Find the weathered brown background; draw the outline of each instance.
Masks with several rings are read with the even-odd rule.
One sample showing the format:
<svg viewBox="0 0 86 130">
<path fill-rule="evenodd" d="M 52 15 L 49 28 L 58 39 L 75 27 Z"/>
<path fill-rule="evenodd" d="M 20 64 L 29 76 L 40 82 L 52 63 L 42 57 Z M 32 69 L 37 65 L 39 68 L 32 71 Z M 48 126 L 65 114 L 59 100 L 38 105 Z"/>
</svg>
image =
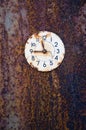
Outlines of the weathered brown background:
<svg viewBox="0 0 86 130">
<path fill-rule="evenodd" d="M 85 70 L 86 57 L 85 53 L 86 49 L 86 5 L 85 0 L 0 0 L 0 130 L 86 130 L 86 107 Z M 44 30 L 51 31 L 59 35 L 65 44 L 66 52 L 65 58 L 60 67 L 51 72 L 45 73 L 39 72 L 29 66 L 24 56 L 24 47 L 27 40 L 30 35 L 40 30 Z"/>
</svg>

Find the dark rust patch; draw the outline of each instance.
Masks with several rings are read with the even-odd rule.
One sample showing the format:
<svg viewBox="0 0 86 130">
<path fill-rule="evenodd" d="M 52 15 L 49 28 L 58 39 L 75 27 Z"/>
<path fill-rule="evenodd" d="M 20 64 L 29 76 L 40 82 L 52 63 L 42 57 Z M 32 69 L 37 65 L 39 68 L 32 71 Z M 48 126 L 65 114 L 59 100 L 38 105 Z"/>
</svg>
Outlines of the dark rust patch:
<svg viewBox="0 0 86 130">
<path fill-rule="evenodd" d="M 2 0 L 0 2 L 0 64 L 0 130 L 46 130 L 86 130 L 86 109 L 85 104 L 86 96 L 85 82 L 86 84 L 85 77 L 85 64 L 86 66 L 85 59 L 85 48 L 86 44 L 85 31 L 86 33 L 85 26 L 86 22 L 85 21 L 85 17 L 86 7 L 85 0 L 42 0 L 38 1 L 34 0 L 24 0 L 26 1 L 21 0 L 17 1 L 17 0 L 6 0 L 2 2 Z M 30 67 L 26 63 L 24 55 L 24 49 L 27 38 L 36 32 L 36 38 L 40 30 L 45 30 L 53 32 L 59 35 L 63 41 L 65 45 L 66 49 L 66 53 L 65 58 L 63 64 L 59 68 L 47 73 L 42 73 Z"/>
</svg>

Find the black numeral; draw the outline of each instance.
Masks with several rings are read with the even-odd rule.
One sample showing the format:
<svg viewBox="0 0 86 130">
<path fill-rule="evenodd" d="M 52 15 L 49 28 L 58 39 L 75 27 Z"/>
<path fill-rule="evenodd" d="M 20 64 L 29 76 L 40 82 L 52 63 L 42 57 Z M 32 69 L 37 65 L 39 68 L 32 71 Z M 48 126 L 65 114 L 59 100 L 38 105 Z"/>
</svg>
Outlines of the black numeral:
<svg viewBox="0 0 86 130">
<path fill-rule="evenodd" d="M 36 42 L 39 42 L 39 38 L 36 38 Z"/>
<path fill-rule="evenodd" d="M 30 50 L 31 54 L 33 51 L 31 48 Z"/>
<path fill-rule="evenodd" d="M 36 44 L 35 43 L 31 43 L 31 47 L 36 46 Z"/>
<path fill-rule="evenodd" d="M 36 61 L 37 63 L 38 66 L 40 62 L 40 61 Z"/>
<path fill-rule="evenodd" d="M 42 37 L 44 41 L 45 39 L 46 41 L 46 35 L 45 35 Z"/>
<path fill-rule="evenodd" d="M 44 62 L 43 67 L 46 67 L 46 64 Z"/>
<path fill-rule="evenodd" d="M 57 54 L 61 52 L 59 51 L 61 50 L 57 49 Z"/>
<path fill-rule="evenodd" d="M 53 63 L 54 62 L 50 61 L 50 65 L 53 65 Z"/>
<path fill-rule="evenodd" d="M 33 55 L 32 58 L 33 62 L 35 59 L 35 57 Z"/>
<path fill-rule="evenodd" d="M 51 43 L 52 41 L 52 36 L 50 39 Z"/>
<path fill-rule="evenodd" d="M 58 56 L 56 56 L 55 59 L 58 60 Z"/>
<path fill-rule="evenodd" d="M 55 47 L 58 47 L 58 42 L 53 43 L 55 44 Z"/>
</svg>

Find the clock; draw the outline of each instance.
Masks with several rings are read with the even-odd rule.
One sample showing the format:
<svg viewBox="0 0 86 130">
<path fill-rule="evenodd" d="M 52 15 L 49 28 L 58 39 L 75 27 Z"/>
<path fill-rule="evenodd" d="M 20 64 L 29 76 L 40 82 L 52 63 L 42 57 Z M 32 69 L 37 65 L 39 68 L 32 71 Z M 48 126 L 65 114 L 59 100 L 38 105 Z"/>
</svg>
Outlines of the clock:
<svg viewBox="0 0 86 130">
<path fill-rule="evenodd" d="M 45 72 L 52 71 L 52 70 L 57 68 L 61 63 L 63 60 L 65 53 L 65 49 L 64 45 L 62 41 L 58 35 L 52 32 L 46 31 L 41 31 L 38 33 L 33 34 L 31 37 L 30 36 L 25 45 L 25 56 L 27 60 L 27 61 L 29 64 L 30 65 L 35 68 L 39 71 Z"/>
</svg>

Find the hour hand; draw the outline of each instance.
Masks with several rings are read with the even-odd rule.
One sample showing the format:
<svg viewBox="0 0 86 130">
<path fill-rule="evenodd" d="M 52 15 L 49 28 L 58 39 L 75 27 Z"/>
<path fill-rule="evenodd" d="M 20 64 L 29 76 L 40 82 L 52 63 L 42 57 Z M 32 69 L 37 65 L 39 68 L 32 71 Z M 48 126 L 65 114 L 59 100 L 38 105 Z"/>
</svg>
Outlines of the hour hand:
<svg viewBox="0 0 86 130">
<path fill-rule="evenodd" d="M 48 52 L 46 51 L 48 50 L 44 49 L 41 51 L 32 51 L 35 53 L 43 53 L 44 54 Z"/>
<path fill-rule="evenodd" d="M 32 51 L 35 53 L 43 53 L 43 51 Z"/>
</svg>

